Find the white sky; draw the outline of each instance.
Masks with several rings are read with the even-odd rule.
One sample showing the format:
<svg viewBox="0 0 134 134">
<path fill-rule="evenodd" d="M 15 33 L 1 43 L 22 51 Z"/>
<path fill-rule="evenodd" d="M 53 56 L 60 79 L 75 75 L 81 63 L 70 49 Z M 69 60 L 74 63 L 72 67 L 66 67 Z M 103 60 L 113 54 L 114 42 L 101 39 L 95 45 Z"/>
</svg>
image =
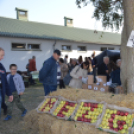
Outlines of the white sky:
<svg viewBox="0 0 134 134">
<path fill-rule="evenodd" d="M 87 6 L 80 9 L 79 9 L 75 3 L 75 0 L 0 0 L 0 16 L 2 16 L 12 18 L 16 18 L 16 14 L 15 7 L 27 9 L 29 12 L 29 20 L 31 21 L 35 21 L 54 24 L 60 25 L 64 25 L 64 16 L 70 17 L 74 19 L 74 27 L 78 27 L 83 28 L 97 30 L 104 30 L 102 27 L 101 22 L 99 22 L 92 18 L 93 14 L 94 8 L 91 4 Z M 107 30 L 110 31 L 112 30 Z"/>
</svg>

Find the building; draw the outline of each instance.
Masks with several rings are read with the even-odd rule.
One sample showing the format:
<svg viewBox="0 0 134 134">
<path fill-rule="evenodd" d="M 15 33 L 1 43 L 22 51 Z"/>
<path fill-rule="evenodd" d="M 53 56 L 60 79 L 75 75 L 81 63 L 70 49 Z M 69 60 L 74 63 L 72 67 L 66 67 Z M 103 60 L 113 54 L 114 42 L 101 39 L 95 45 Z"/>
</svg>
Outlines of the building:
<svg viewBox="0 0 134 134">
<path fill-rule="evenodd" d="M 89 56 L 87 57 L 91 56 L 92 52 L 96 50 L 96 54 L 98 54 L 102 51 L 107 49 L 114 50 L 120 50 L 121 39 L 121 35 L 116 33 L 112 33 L 106 32 L 96 31 L 85 29 L 77 28 L 73 27 L 73 20 L 72 18 L 64 17 L 64 26 L 55 25 L 36 22 L 28 21 L 28 11 L 23 9 L 16 8 L 17 15 L 17 19 L 6 18 L 4 17 L 0 17 L 0 47 L 4 48 L 6 53 L 5 57 L 6 58 L 2 61 L 7 70 L 8 70 L 10 64 L 13 63 L 17 64 L 19 70 L 24 71 L 26 70 L 26 64 L 28 63 L 28 59 L 29 59 L 34 55 L 36 56 L 37 66 L 38 71 L 42 66 L 45 59 L 49 58 L 52 54 L 53 50 L 57 48 L 58 49 L 62 50 L 62 54 L 64 57 L 67 53 L 69 56 L 69 58 L 79 58 L 77 57 L 81 55 L 84 57 Z"/>
</svg>

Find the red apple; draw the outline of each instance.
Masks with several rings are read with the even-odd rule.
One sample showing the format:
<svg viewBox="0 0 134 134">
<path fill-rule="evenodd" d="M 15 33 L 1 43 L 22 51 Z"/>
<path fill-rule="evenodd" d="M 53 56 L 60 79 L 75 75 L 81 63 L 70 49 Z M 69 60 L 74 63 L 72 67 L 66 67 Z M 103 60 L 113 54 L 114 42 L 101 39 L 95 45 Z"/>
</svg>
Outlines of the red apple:
<svg viewBox="0 0 134 134">
<path fill-rule="evenodd" d="M 125 112 L 125 116 L 129 115 L 128 114 L 128 112 Z"/>
<path fill-rule="evenodd" d="M 124 126 L 126 123 L 127 122 L 123 121 L 120 123 Z"/>
<path fill-rule="evenodd" d="M 91 122 L 91 119 L 88 119 L 88 122 Z"/>
<path fill-rule="evenodd" d="M 120 115 L 123 116 L 124 116 L 124 112 L 120 112 Z"/>
<path fill-rule="evenodd" d="M 87 121 L 89 120 L 84 118 L 84 122 L 89 122 Z"/>
<path fill-rule="evenodd" d="M 84 106 L 85 107 L 89 106 L 88 105 L 85 101 Z"/>
<path fill-rule="evenodd" d="M 113 123 L 109 123 L 109 127 L 112 128 L 113 127 Z"/>
<path fill-rule="evenodd" d="M 94 111 L 94 108 L 92 106 L 91 111 Z"/>
<path fill-rule="evenodd" d="M 120 115 L 121 112 L 119 111 L 117 111 L 117 115 Z"/>
<path fill-rule="evenodd" d="M 88 107 L 92 106 L 90 105 L 92 104 L 88 103 Z"/>
<path fill-rule="evenodd" d="M 82 118 L 86 117 L 85 116 L 85 114 L 82 114 Z"/>
<path fill-rule="evenodd" d="M 123 128 L 123 126 L 121 125 L 119 125 L 119 129 L 122 130 Z"/>
<path fill-rule="evenodd" d="M 64 103 L 67 105 L 70 103 L 68 102 Z"/>
<path fill-rule="evenodd" d="M 85 122 L 84 121 L 84 119 L 83 116 L 81 121 Z"/>
<path fill-rule="evenodd" d="M 120 130 L 118 128 L 114 128 L 114 131 L 118 132 Z"/>
<path fill-rule="evenodd" d="M 70 106 L 73 107 L 75 106 L 75 103 L 70 103 Z"/>
<path fill-rule="evenodd" d="M 109 128 L 112 130 L 114 130 L 114 128 L 112 127 Z"/>
<path fill-rule="evenodd" d="M 110 116 L 114 119 L 115 118 L 115 114 L 113 114 Z"/>
<path fill-rule="evenodd" d="M 88 115 L 88 111 L 87 110 L 85 114 Z"/>
<path fill-rule="evenodd" d="M 109 121 L 107 122 L 113 123 L 113 119 L 111 118 L 107 120 Z"/>
<path fill-rule="evenodd" d="M 82 119 L 83 118 L 79 117 L 78 116 L 77 121 L 82 121 Z"/>
<path fill-rule="evenodd" d="M 94 108 L 98 108 L 98 104 L 94 104 Z"/>
<path fill-rule="evenodd" d="M 117 121 L 118 126 L 121 125 L 121 121 Z"/>
</svg>

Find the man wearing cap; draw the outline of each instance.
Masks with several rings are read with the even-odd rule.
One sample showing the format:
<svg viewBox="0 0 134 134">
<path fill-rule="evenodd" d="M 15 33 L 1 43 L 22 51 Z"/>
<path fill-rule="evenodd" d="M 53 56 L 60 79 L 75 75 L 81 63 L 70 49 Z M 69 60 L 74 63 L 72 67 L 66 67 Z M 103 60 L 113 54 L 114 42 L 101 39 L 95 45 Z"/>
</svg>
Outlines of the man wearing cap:
<svg viewBox="0 0 134 134">
<path fill-rule="evenodd" d="M 53 53 L 52 57 L 51 57 L 44 62 L 43 66 L 39 72 L 39 79 L 42 84 L 43 82 L 44 88 L 45 96 L 49 94 L 50 92 L 55 91 L 56 91 L 57 87 L 57 61 L 60 57 L 61 56 L 61 52 L 59 50 L 55 50 Z"/>
</svg>

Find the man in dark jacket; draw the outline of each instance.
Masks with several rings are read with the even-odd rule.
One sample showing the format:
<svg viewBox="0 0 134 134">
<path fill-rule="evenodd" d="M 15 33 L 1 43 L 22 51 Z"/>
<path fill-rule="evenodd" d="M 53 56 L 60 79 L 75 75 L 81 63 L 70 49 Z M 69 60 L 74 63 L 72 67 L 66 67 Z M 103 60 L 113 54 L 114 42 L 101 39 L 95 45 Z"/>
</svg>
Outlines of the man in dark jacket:
<svg viewBox="0 0 134 134">
<path fill-rule="evenodd" d="M 9 89 L 6 76 L 6 71 L 3 65 L 0 63 L 0 116 L 1 114 L 1 105 L 3 105 L 4 104 L 5 106 L 5 93 L 8 97 L 9 95 L 9 97 L 8 101 L 12 102 L 13 101 L 13 97 L 11 91 Z M 4 51 L 1 47 L 0 50 L 0 62 L 4 57 L 5 52 Z"/>
<path fill-rule="evenodd" d="M 45 96 L 49 94 L 50 92 L 55 91 L 56 91 L 57 87 L 57 61 L 59 58 L 61 54 L 62 53 L 58 50 L 55 50 L 52 57 L 51 57 L 45 61 L 42 68 L 39 73 L 39 79 L 41 83 L 43 83 L 44 86 Z"/>
<path fill-rule="evenodd" d="M 109 61 L 109 56 L 108 58 L 107 56 L 103 58 L 103 63 L 102 64 L 98 66 L 98 75 L 102 75 L 107 76 L 107 81 L 109 81 L 108 67 Z"/>
</svg>

